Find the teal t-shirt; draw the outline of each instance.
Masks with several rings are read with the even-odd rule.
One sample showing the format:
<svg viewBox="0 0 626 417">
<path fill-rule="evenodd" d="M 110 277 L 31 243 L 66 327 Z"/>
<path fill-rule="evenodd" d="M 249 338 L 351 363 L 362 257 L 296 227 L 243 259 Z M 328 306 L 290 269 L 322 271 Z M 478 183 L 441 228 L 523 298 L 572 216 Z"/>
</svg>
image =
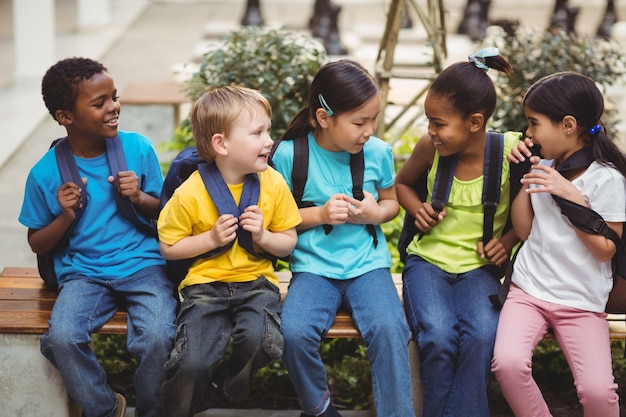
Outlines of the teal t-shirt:
<svg viewBox="0 0 626 417">
<path fill-rule="evenodd" d="M 328 235 L 321 226 L 315 227 L 299 234 L 297 245 L 290 258 L 290 269 L 294 272 L 310 272 L 321 276 L 338 279 L 354 278 L 378 268 L 390 268 L 391 259 L 383 232 L 379 225 L 375 227 L 379 245 L 374 246 L 372 237 L 364 225 L 347 223 L 334 226 Z M 350 154 L 344 151 L 334 152 L 323 149 L 317 143 L 309 132 L 309 159 L 308 176 L 302 200 L 312 202 L 317 206 L 322 206 L 332 195 L 340 193 L 352 196 L 352 184 L 350 166 Z M 364 146 L 364 159 L 365 163 L 363 191 L 368 192 L 378 199 L 378 190 L 393 186 L 395 176 L 393 154 L 390 146 L 380 139 L 372 136 Z M 293 166 L 293 140 L 284 140 L 279 145 L 273 157 L 275 167 L 283 176 L 292 190 L 291 174 Z"/>
</svg>

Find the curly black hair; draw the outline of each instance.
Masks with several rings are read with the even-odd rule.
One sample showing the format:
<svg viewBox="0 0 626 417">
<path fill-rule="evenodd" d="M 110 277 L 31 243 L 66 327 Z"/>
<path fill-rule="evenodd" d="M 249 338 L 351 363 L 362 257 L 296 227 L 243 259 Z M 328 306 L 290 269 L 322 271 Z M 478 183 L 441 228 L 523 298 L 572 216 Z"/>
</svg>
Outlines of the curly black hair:
<svg viewBox="0 0 626 417">
<path fill-rule="evenodd" d="M 43 97 L 44 102 L 49 112 L 56 121 L 57 119 L 55 113 L 59 110 L 73 110 L 79 93 L 78 86 L 82 81 L 90 79 L 93 75 L 108 71 L 106 67 L 99 62 L 88 58 L 73 57 L 61 60 L 48 69 L 42 80 L 41 92 Z"/>
</svg>

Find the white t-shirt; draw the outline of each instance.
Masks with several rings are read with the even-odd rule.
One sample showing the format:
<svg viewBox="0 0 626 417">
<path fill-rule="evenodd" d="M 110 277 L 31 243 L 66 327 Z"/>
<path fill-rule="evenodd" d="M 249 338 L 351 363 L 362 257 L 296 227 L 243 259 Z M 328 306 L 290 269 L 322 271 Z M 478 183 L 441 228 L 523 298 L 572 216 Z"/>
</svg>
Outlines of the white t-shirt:
<svg viewBox="0 0 626 417">
<path fill-rule="evenodd" d="M 603 312 L 613 283 L 612 278 L 611 262 L 600 262 L 593 257 L 575 234 L 575 228 L 561 212 L 559 207 L 549 193 L 536 193 L 530 195 L 534 214 L 530 235 L 522 247 L 516 260 L 512 281 L 530 295 L 542 300 L 594 312 Z M 593 162 L 586 171 L 572 182 L 581 192 L 591 208 L 597 212 L 608 222 L 626 222 L 626 179 L 615 169 Z M 540 163 L 552 166 L 553 161 L 546 161 Z"/>
</svg>

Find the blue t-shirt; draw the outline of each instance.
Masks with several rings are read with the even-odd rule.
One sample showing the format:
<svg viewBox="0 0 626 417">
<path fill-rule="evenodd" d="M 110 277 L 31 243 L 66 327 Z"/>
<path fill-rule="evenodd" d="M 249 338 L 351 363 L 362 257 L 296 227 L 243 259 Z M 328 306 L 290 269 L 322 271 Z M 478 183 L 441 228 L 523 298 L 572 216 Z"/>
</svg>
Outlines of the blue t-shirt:
<svg viewBox="0 0 626 417">
<path fill-rule="evenodd" d="M 60 283 L 69 275 L 78 274 L 98 278 L 115 279 L 129 276 L 148 266 L 165 264 L 156 238 L 146 235 L 120 215 L 115 202 L 114 195 L 115 186 L 107 181 L 111 174 L 106 153 L 94 158 L 82 158 L 74 155 L 81 177 L 87 178 L 86 186 L 88 203 L 79 221 L 71 231 L 68 244 L 62 254 L 55 256 L 55 269 Z M 19 219 L 20 223 L 31 229 L 41 229 L 50 223 L 63 212 L 57 198 L 57 192 L 62 183 L 54 149 L 50 149 L 31 169 L 26 182 L 24 199 Z M 159 198 L 163 181 L 163 177 L 155 151 L 148 138 L 137 133 L 118 131 L 129 170 L 134 171 L 139 178 L 141 191 Z"/>
<path fill-rule="evenodd" d="M 379 244 L 374 246 L 372 237 L 364 225 L 346 223 L 334 226 L 330 233 L 326 234 L 322 226 L 318 226 L 299 234 L 297 244 L 290 258 L 290 269 L 294 272 L 310 272 L 321 276 L 338 279 L 354 278 L 378 268 L 390 268 L 391 259 L 382 230 L 379 225 L 375 226 Z M 352 184 L 350 166 L 350 154 L 346 151 L 334 152 L 323 149 L 317 143 L 309 132 L 309 161 L 308 176 L 302 201 L 311 201 L 317 206 L 323 206 L 332 195 L 340 193 L 352 196 Z M 364 159 L 365 163 L 363 191 L 369 192 L 378 200 L 378 189 L 387 189 L 393 185 L 395 172 L 392 150 L 388 144 L 378 138 L 371 136 L 364 146 Z M 291 174 L 293 166 L 293 140 L 284 140 L 279 145 L 273 157 L 273 161 L 277 170 L 281 173 L 292 190 Z"/>
</svg>

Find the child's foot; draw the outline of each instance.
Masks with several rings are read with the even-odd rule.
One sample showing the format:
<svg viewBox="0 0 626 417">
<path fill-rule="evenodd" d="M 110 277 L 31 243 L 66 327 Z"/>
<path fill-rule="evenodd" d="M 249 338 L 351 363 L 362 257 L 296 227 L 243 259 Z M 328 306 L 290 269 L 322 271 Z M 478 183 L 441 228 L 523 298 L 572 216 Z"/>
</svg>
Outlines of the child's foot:
<svg viewBox="0 0 626 417">
<path fill-rule="evenodd" d="M 124 417 L 126 412 L 127 402 L 125 398 L 122 394 L 116 393 L 115 394 L 117 404 L 115 412 L 114 417 Z"/>
<path fill-rule="evenodd" d="M 334 406 L 330 403 L 329 405 L 325 411 L 321 414 L 317 416 L 313 416 L 302 413 L 300 417 L 341 417 L 341 416 Z"/>
</svg>

